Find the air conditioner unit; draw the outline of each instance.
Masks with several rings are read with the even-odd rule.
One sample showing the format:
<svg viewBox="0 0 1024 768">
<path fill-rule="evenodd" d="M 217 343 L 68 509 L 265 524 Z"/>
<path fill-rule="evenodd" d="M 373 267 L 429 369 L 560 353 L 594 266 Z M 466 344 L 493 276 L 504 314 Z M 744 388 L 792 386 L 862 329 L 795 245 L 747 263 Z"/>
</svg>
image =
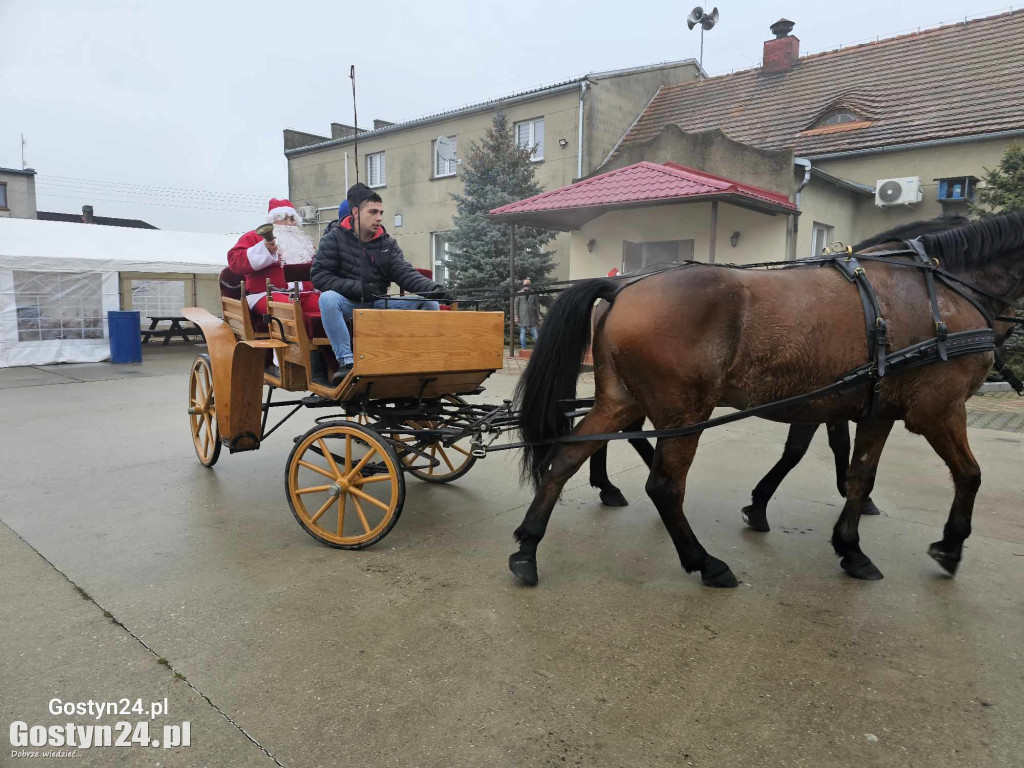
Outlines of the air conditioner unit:
<svg viewBox="0 0 1024 768">
<path fill-rule="evenodd" d="M 317 209 L 311 205 L 306 205 L 299 207 L 298 212 L 302 219 L 306 222 L 314 222 L 318 220 Z"/>
<path fill-rule="evenodd" d="M 899 205 L 912 205 L 920 202 L 923 196 L 920 177 L 902 177 L 904 178 L 885 179 L 877 180 L 876 185 L 875 202 L 878 207 L 884 208 Z"/>
</svg>

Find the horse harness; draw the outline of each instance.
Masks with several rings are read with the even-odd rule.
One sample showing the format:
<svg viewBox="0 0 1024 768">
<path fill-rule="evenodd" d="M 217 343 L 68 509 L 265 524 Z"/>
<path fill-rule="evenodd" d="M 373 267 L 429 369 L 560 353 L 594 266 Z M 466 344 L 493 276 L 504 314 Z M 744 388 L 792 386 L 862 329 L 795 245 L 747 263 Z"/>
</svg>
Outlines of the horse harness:
<svg viewBox="0 0 1024 768">
<path fill-rule="evenodd" d="M 849 372 L 833 383 L 819 389 L 679 428 L 583 435 L 568 435 L 545 442 L 564 443 L 633 439 L 681 437 L 698 433 L 709 428 L 799 405 L 810 400 L 869 384 L 868 398 L 862 418 L 874 413 L 882 380 L 886 375 L 965 355 L 995 352 L 994 367 L 1018 394 L 1024 396 L 1024 383 L 1006 365 L 996 349 L 1015 331 L 1015 326 L 998 341 L 994 326 L 997 320 L 1020 325 L 1024 320 L 1012 316 L 994 315 L 969 291 L 1004 305 L 1009 304 L 1005 300 L 941 268 L 938 261 L 928 256 L 920 238 L 903 241 L 904 248 L 854 255 L 840 244 L 834 244 L 832 253 L 795 262 L 769 262 L 745 265 L 740 268 L 791 268 L 816 264 L 835 268 L 844 278 L 857 286 L 864 312 L 869 362 Z M 887 352 L 888 328 L 875 292 L 860 261 L 877 261 L 895 267 L 917 268 L 923 272 L 935 332 L 935 336 L 891 353 Z M 935 284 L 936 279 L 972 304 L 985 321 L 987 328 L 950 333 L 940 314 Z M 563 401 L 570 417 L 582 415 L 594 402 L 593 397 Z M 661 269 L 653 273 L 626 278 L 615 293 L 640 280 L 669 270 Z M 909 261 L 893 260 L 891 256 L 911 256 Z M 677 267 L 696 265 L 701 262 L 687 262 Z M 529 444 L 522 443 L 505 447 L 522 447 Z"/>
</svg>

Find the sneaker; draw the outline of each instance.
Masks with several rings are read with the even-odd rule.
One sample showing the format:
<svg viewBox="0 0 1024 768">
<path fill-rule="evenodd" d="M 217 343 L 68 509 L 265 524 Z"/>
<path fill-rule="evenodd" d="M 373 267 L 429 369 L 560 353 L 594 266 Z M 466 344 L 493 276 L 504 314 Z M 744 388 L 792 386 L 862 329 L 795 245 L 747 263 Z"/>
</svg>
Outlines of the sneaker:
<svg viewBox="0 0 1024 768">
<path fill-rule="evenodd" d="M 331 377 L 331 386 L 337 386 L 348 376 L 352 369 L 353 365 L 352 363 L 340 364 L 340 366 Z"/>
</svg>

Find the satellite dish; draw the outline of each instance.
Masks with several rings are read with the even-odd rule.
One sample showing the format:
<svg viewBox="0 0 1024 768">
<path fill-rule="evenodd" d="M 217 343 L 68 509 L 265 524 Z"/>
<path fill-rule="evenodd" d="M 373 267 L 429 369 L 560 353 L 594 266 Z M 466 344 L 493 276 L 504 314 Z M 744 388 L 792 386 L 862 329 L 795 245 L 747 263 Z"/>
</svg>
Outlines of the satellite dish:
<svg viewBox="0 0 1024 768">
<path fill-rule="evenodd" d="M 715 26 L 719 19 L 719 12 L 716 6 L 710 13 L 706 13 L 702 7 L 698 6 L 693 8 L 687 19 L 687 27 L 691 30 L 699 24 L 703 30 L 710 30 Z"/>
<path fill-rule="evenodd" d="M 455 160 L 456 148 L 456 144 L 452 139 L 442 135 L 437 138 L 435 142 L 436 151 L 439 158 L 447 163 Z"/>
</svg>

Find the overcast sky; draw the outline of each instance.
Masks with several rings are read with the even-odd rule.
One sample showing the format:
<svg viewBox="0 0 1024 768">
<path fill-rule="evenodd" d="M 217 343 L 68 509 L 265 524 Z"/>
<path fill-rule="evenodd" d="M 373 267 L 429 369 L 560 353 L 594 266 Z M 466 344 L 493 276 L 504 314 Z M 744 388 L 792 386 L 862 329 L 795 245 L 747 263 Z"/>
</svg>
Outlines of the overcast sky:
<svg viewBox="0 0 1024 768">
<path fill-rule="evenodd" d="M 350 65 L 357 65 L 360 124 L 369 126 L 374 118 L 402 121 L 594 72 L 699 56 L 700 31 L 685 28 L 689 4 L 667 1 L 562 3 L 521 0 L 517 3 L 457 0 L 333 3 L 151 1 L 0 0 L 0 167 L 21 168 L 21 133 L 26 136 L 25 161 L 36 170 L 39 209 L 78 213 L 89 202 L 98 214 L 143 219 L 161 228 L 215 232 L 244 232 L 264 220 L 268 197 L 288 194 L 281 131 L 286 127 L 329 135 L 331 121 L 352 124 Z M 723 0 L 719 25 L 705 36 L 704 67 L 712 76 L 758 64 L 770 24 L 783 16 L 795 21 L 802 53 L 816 52 L 964 18 L 965 4 L 948 0 L 864 0 L 848 3 Z M 1009 9 L 994 4 L 970 7 L 972 18 Z"/>
</svg>

